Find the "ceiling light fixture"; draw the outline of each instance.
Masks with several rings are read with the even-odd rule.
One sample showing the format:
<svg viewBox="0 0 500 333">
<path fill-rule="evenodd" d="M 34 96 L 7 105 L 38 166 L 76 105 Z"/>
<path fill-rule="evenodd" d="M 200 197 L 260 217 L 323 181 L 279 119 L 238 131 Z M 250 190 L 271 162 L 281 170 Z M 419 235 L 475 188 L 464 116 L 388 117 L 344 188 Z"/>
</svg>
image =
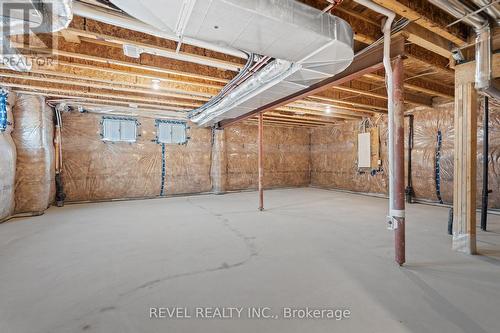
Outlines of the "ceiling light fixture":
<svg viewBox="0 0 500 333">
<path fill-rule="evenodd" d="M 325 112 L 328 114 L 331 114 L 332 113 L 332 109 L 331 106 L 326 106 Z"/>
</svg>

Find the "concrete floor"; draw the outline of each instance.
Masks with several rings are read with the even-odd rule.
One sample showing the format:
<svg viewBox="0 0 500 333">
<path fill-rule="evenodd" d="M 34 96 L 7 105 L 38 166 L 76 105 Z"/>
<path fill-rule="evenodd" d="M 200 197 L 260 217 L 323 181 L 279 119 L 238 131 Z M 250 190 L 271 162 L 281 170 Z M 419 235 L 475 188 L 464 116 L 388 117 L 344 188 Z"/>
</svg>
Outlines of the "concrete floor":
<svg viewBox="0 0 500 333">
<path fill-rule="evenodd" d="M 41 217 L 18 219 L 0 226 L 0 333 L 45 332 L 296 332 L 500 332 L 500 216 L 490 215 L 490 233 L 478 232 L 480 257 L 451 252 L 450 238 L 446 233 L 448 209 L 414 204 L 409 206 L 407 233 L 407 265 L 401 268 L 393 263 L 393 233 L 385 229 L 386 200 L 377 198 L 307 188 L 267 191 L 265 195 L 267 211 L 256 211 L 257 197 L 255 192 L 93 204 L 69 205 L 63 208 L 51 208 Z M 278 319 L 166 319 L 149 319 L 150 307 L 175 307 L 188 307 L 190 312 L 196 307 L 271 307 Z M 338 321 L 327 319 L 282 319 L 281 314 L 283 307 L 339 308 L 351 310 L 351 318 Z"/>
</svg>

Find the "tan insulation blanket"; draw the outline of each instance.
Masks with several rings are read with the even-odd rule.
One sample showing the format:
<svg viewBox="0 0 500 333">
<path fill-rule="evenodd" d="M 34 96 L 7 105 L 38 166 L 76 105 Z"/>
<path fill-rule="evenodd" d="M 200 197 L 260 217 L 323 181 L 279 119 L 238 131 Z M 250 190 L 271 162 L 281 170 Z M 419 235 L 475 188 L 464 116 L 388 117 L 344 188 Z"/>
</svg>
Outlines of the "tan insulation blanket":
<svg viewBox="0 0 500 333">
<path fill-rule="evenodd" d="M 438 131 L 441 131 L 442 138 L 440 162 L 440 191 L 443 202 L 448 203 L 453 203 L 454 143 L 454 123 L 453 116 L 454 108 L 453 103 L 433 108 L 422 108 L 414 113 L 414 144 L 412 154 L 412 178 L 413 186 L 416 198 L 420 198 L 434 201 L 438 201 L 436 190 L 436 174 L 435 170 L 438 139 Z M 405 132 L 407 137 L 408 129 L 408 118 L 405 121 Z M 407 152 L 405 149 L 405 161 L 407 161 Z M 405 145 L 407 148 L 407 139 L 405 139 Z"/>
<path fill-rule="evenodd" d="M 387 174 L 382 172 L 372 176 L 368 173 L 358 173 L 356 163 L 357 156 L 356 149 L 359 122 L 353 121 L 329 127 L 314 129 L 311 135 L 311 184 L 315 186 L 371 193 L 387 194 Z M 454 145 L 454 137 L 453 102 L 432 108 L 417 108 L 414 113 L 414 147 L 412 153 L 412 170 L 413 186 L 416 198 L 437 201 L 435 169 L 438 131 L 441 131 L 442 138 L 440 162 L 440 194 L 444 203 L 452 203 L 453 199 Z M 490 104 L 489 188 L 494 191 L 489 195 L 489 208 L 500 208 L 500 109 L 498 105 Z M 481 101 L 478 119 L 477 194 L 477 203 L 481 202 L 482 178 L 481 168 L 482 162 L 483 110 Z M 383 169 L 387 171 L 387 118 L 378 116 L 371 120 L 381 129 L 381 156 L 383 163 Z M 408 144 L 408 119 L 405 119 L 405 146 Z M 405 165 L 407 162 L 407 149 L 405 148 Z"/>
<path fill-rule="evenodd" d="M 63 160 L 63 171 L 62 176 L 64 188 L 68 201 L 90 201 L 133 198 L 155 197 L 160 196 L 163 178 L 165 195 L 207 192 L 211 190 L 210 173 L 210 160 L 211 134 L 209 129 L 190 128 L 187 133 L 191 138 L 186 145 L 165 145 L 165 174 L 162 178 L 162 145 L 155 142 L 156 136 L 155 119 L 136 117 L 140 124 L 138 128 L 139 135 L 136 143 L 110 142 L 103 142 L 101 136 L 101 114 L 71 112 L 62 114 L 63 123 L 62 134 Z"/>
<path fill-rule="evenodd" d="M 11 106 L 13 105 L 15 97 L 13 93 L 9 93 L 7 100 L 7 118 L 8 124 L 6 130 L 0 133 L 0 222 L 5 220 L 14 213 L 15 201 L 14 193 L 15 185 L 16 157 L 16 148 L 11 136 L 14 123 Z"/>
<path fill-rule="evenodd" d="M 372 175 L 368 172 L 358 173 L 357 160 L 357 136 L 359 132 L 359 123 L 354 121 L 351 121 L 340 124 L 321 128 L 313 129 L 311 136 L 311 185 L 315 186 L 370 193 L 387 193 L 387 188 L 388 184 L 386 175 L 383 171 Z M 379 116 L 372 119 L 373 126 L 378 126 L 380 130 L 380 146 L 383 165 L 383 170 L 387 170 L 387 160 L 385 157 L 387 154 L 387 134 L 386 117 Z"/>
<path fill-rule="evenodd" d="M 53 134 L 54 130 L 52 108 L 46 106 L 44 98 L 39 96 L 18 94 L 13 109 L 15 124 L 12 134 L 17 150 L 17 157 L 15 191 L 15 213 L 41 213 L 48 207 L 53 200 L 55 192 L 55 182 Z"/>
<path fill-rule="evenodd" d="M 310 138 L 308 129 L 270 126 L 264 126 L 264 186 L 268 188 L 279 187 L 308 186 L 310 181 L 309 160 L 309 147 Z M 258 127 L 254 125 L 239 125 L 226 128 L 227 156 L 227 190 L 240 190 L 258 187 L 258 147 L 257 143 Z"/>
</svg>

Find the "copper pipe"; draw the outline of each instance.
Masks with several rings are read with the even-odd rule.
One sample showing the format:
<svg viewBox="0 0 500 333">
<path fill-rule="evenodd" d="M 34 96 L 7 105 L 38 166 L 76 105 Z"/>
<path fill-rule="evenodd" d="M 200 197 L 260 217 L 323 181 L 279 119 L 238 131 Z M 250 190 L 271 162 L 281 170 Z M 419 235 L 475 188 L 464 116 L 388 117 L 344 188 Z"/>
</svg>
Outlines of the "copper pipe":
<svg viewBox="0 0 500 333">
<path fill-rule="evenodd" d="M 263 113 L 259 113 L 258 120 L 258 178 L 259 200 L 259 209 L 261 212 L 264 208 L 263 197 L 263 173 L 264 175 L 263 166 Z"/>
<path fill-rule="evenodd" d="M 395 139 L 392 141 L 394 154 L 393 159 L 389 161 L 392 166 L 394 181 L 394 195 L 390 198 L 392 210 L 391 214 L 395 220 L 395 260 L 401 267 L 405 262 L 405 191 L 404 148 L 404 76 L 403 61 L 401 57 L 397 57 L 394 62 L 393 71 L 394 121 L 392 131 Z"/>
</svg>

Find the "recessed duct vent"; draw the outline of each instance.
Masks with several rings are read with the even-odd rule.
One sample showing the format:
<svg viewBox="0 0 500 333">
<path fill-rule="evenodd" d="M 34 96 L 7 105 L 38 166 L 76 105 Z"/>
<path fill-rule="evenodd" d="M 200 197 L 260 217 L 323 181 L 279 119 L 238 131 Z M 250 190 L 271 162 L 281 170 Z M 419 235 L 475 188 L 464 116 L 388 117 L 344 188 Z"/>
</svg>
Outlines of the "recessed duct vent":
<svg viewBox="0 0 500 333">
<path fill-rule="evenodd" d="M 111 0 L 115 5 L 136 18 L 168 33 L 183 32 L 179 39 L 188 38 L 264 56 L 273 58 L 267 65 L 243 82 L 217 102 L 195 111 L 191 115 L 191 120 L 203 126 L 211 125 L 223 119 L 233 118 L 305 88 L 326 78 L 343 71 L 353 60 L 353 31 L 347 22 L 294 0 L 184 0 Z M 189 6 L 189 18 L 185 13 Z M 179 21 L 183 26 L 179 28 Z"/>
</svg>

